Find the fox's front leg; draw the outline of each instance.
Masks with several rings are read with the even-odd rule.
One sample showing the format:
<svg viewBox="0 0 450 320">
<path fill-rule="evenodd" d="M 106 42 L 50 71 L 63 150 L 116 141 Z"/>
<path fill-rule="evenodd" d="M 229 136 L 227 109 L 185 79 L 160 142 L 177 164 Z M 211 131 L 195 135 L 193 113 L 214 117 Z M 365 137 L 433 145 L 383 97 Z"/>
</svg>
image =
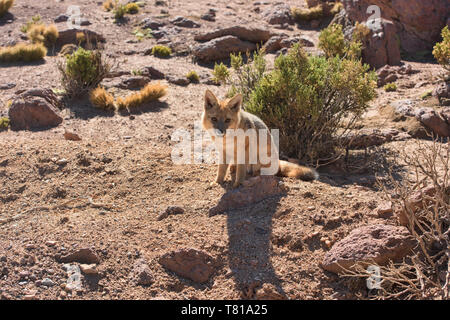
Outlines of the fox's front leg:
<svg viewBox="0 0 450 320">
<path fill-rule="evenodd" d="M 246 174 L 246 165 L 244 164 L 240 164 L 236 165 L 236 177 L 234 181 L 233 187 L 236 188 L 245 180 Z"/>
<path fill-rule="evenodd" d="M 224 180 L 229 164 L 219 164 L 216 178 L 215 182 L 220 184 L 224 182 Z"/>
</svg>

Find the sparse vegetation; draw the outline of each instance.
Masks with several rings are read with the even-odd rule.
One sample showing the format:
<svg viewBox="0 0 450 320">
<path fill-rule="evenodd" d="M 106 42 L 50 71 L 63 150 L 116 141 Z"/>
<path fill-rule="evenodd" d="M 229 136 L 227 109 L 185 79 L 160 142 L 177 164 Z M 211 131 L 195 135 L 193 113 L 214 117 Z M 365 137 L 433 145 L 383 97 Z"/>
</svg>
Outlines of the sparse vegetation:
<svg viewBox="0 0 450 320">
<path fill-rule="evenodd" d="M 124 18 L 124 17 L 127 12 L 127 10 L 126 5 L 120 4 L 117 1 L 113 9 L 114 17 L 116 21 Z"/>
<path fill-rule="evenodd" d="M 212 72 L 213 77 L 213 81 L 217 83 L 218 84 L 222 84 L 226 83 L 227 79 L 228 81 L 230 77 L 230 72 L 226 65 L 225 65 L 222 63 L 218 64 L 216 63 L 214 67 L 213 74 Z"/>
<path fill-rule="evenodd" d="M 24 25 L 21 28 L 21 32 L 26 33 L 28 33 L 29 29 L 33 26 L 42 24 L 40 15 L 37 15 L 32 17 L 31 21 L 29 21 Z"/>
<path fill-rule="evenodd" d="M 34 44 L 29 44 L 21 43 L 14 46 L 0 48 L 0 62 L 28 62 L 37 61 L 43 59 L 47 54 L 47 49 L 44 45 L 40 43 Z"/>
<path fill-rule="evenodd" d="M 369 72 L 369 65 L 363 65 L 360 61 L 336 57 L 327 58 L 308 56 L 298 44 L 291 49 L 287 55 L 280 55 L 275 62 L 275 69 L 262 77 L 254 86 L 245 105 L 246 110 L 257 115 L 271 128 L 276 128 L 280 130 L 280 150 L 289 156 L 298 158 L 309 163 L 325 162 L 341 156 L 338 146 L 338 137 L 343 135 L 351 129 L 362 113 L 367 107 L 367 102 L 375 97 L 376 77 L 375 72 Z"/>
<path fill-rule="evenodd" d="M 432 96 L 432 90 L 429 90 L 425 92 L 421 95 L 421 99 L 424 100 Z"/>
<path fill-rule="evenodd" d="M 200 80 L 199 76 L 196 71 L 192 70 L 187 73 L 186 78 L 192 83 L 198 83 Z"/>
<path fill-rule="evenodd" d="M 172 50 L 169 47 L 161 45 L 155 45 L 152 49 L 151 54 L 155 56 L 155 57 L 159 57 L 164 58 L 168 57 L 172 54 Z"/>
<path fill-rule="evenodd" d="M 291 14 L 295 21 L 300 22 L 305 21 L 309 21 L 322 18 L 324 15 L 324 10 L 323 6 L 320 4 L 316 6 L 306 9 L 301 8 L 297 8 L 295 7 L 291 9 Z"/>
<path fill-rule="evenodd" d="M 124 98 L 119 97 L 116 102 L 117 108 L 120 110 L 126 109 L 130 110 L 148 102 L 155 101 L 159 99 L 167 94 L 167 87 L 158 83 L 149 83 L 142 89 L 138 92 L 130 95 Z"/>
<path fill-rule="evenodd" d="M 392 92 L 397 91 L 397 85 L 393 82 L 389 83 L 388 83 L 383 87 L 385 91 L 386 92 Z"/>
<path fill-rule="evenodd" d="M 140 29 L 142 28 L 137 28 L 133 30 L 133 35 L 135 35 L 139 41 L 141 41 L 146 38 L 152 38 L 152 30 L 149 28 Z"/>
<path fill-rule="evenodd" d="M 4 16 L 9 10 L 13 5 L 14 4 L 14 0 L 0 0 L 0 17 Z"/>
<path fill-rule="evenodd" d="M 434 56 L 438 62 L 447 72 L 446 76 L 445 76 L 447 81 L 450 77 L 450 31 L 448 27 L 449 26 L 445 26 L 442 31 L 441 34 L 443 41 L 439 43 L 438 43 L 434 46 L 433 53 Z"/>
<path fill-rule="evenodd" d="M 0 117 L 0 131 L 3 131 L 8 129 L 10 122 L 10 120 L 6 117 Z"/>
<path fill-rule="evenodd" d="M 106 110 L 115 110 L 114 97 L 110 94 L 102 87 L 98 87 L 90 92 L 90 101 L 95 107 Z"/>
<path fill-rule="evenodd" d="M 100 82 L 108 75 L 111 69 L 111 65 L 104 60 L 102 53 L 98 50 L 93 51 L 84 49 L 80 46 L 73 54 L 66 56 L 65 61 L 59 64 L 58 67 L 62 77 L 62 84 L 68 96 L 72 97 L 84 94 L 85 92 L 97 87 Z"/>
<path fill-rule="evenodd" d="M 46 26 L 42 24 L 37 24 L 30 26 L 30 27 L 27 33 L 28 37 L 32 42 L 33 43 L 41 43 L 47 46 L 47 47 L 55 43 L 59 36 L 59 33 L 57 28 L 56 25 L 52 24 L 53 25 Z"/>
</svg>

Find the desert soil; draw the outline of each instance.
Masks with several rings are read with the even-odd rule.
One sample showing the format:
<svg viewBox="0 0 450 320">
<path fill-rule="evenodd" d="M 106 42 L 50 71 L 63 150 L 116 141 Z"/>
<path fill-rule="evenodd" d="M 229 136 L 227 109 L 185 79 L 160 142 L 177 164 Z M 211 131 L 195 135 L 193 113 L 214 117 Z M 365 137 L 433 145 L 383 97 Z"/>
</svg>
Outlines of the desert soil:
<svg viewBox="0 0 450 320">
<path fill-rule="evenodd" d="M 38 299 L 230 299 L 254 298 L 256 290 L 266 284 L 286 299 L 331 299 L 356 298 L 356 294 L 368 295 L 361 283 L 349 282 L 321 269 L 320 264 L 330 245 L 343 238 L 355 227 L 377 222 L 395 224 L 394 218 L 380 219 L 374 210 L 384 199 L 375 182 L 375 173 L 383 174 L 383 165 L 392 162 L 403 147 L 412 148 L 409 142 L 391 142 L 365 160 L 362 152 L 361 169 L 345 172 L 339 169 L 320 169 L 320 181 L 309 182 L 280 178 L 290 190 L 283 197 L 267 199 L 248 207 L 213 216 L 207 213 L 231 186 L 209 186 L 215 175 L 215 167 L 209 164 L 175 165 L 171 161 L 172 135 L 177 128 L 191 129 L 202 113 L 204 91 L 208 88 L 220 96 L 225 94 L 226 88 L 201 83 L 184 87 L 168 84 L 168 96 L 133 115 L 107 115 L 92 108 L 87 100 L 76 101 L 61 112 L 65 121 L 58 128 L 42 131 L 0 131 L 0 297 L 7 299 L 21 299 L 30 294 Z M 161 10 L 167 10 L 171 18 L 179 15 L 190 18 L 201 24 L 199 29 L 181 28 L 183 32 L 169 39 L 177 52 L 188 51 L 194 43 L 193 35 L 220 26 L 250 23 L 265 25 L 255 7 L 264 9 L 277 1 L 264 1 L 257 5 L 250 1 L 168 1 L 168 6 L 154 6 L 152 0 L 125 24 L 114 24 L 111 13 L 105 12 L 98 1 L 56 1 L 40 2 L 25 0 L 17 2 L 8 20 L 0 23 L 0 44 L 5 45 L 21 37 L 20 27 L 38 13 L 47 24 L 66 11 L 70 4 L 80 5 L 82 14 L 93 24 L 86 27 L 105 35 L 107 56 L 116 60 L 120 70 L 130 71 L 152 66 L 168 74 L 183 76 L 190 70 L 196 70 L 203 80 L 211 75 L 211 66 L 196 65 L 189 54 L 160 59 L 142 54 L 156 43 L 156 39 L 145 39 L 141 42 L 127 43 L 138 22 L 145 18 L 161 15 Z M 379 95 L 365 116 L 365 128 L 388 128 L 397 126 L 390 118 L 378 112 L 384 106 L 398 99 L 417 99 L 425 92 L 434 88 L 440 68 L 434 63 L 408 61 L 417 72 L 398 79 L 399 91 L 390 93 L 378 88 Z M 1 66 L 0 84 L 15 83 L 15 88 L 0 90 L 0 112 L 6 113 L 6 103 L 20 90 L 36 87 L 61 89 L 56 65 L 60 57 L 56 54 L 45 58 L 45 63 Z M 199 284 L 167 270 L 158 263 L 158 256 L 180 248 L 194 248 L 206 252 L 217 260 L 213 274 L 206 283 Z M 98 275 L 83 277 L 83 290 L 70 294 L 63 290 L 67 275 L 57 257 L 87 246 L 99 255 Z M 139 285 L 130 280 L 134 263 L 141 258 L 147 259 L 154 282 L 148 286 Z M 281 30 L 291 35 L 307 34 L 317 45 L 318 30 L 303 30 L 294 25 L 292 30 Z M 158 221 L 158 216 L 170 205 L 184 208 L 184 212 Z M 217 9 L 215 23 L 198 19 L 211 8 Z M 66 141 L 63 134 L 66 130 L 77 133 L 82 141 Z M 46 277 L 54 283 L 49 286 L 39 285 Z M 299 1 L 286 1 L 297 6 Z M 57 26 L 66 28 L 64 21 Z M 367 165 L 372 160 L 377 166 Z"/>
</svg>

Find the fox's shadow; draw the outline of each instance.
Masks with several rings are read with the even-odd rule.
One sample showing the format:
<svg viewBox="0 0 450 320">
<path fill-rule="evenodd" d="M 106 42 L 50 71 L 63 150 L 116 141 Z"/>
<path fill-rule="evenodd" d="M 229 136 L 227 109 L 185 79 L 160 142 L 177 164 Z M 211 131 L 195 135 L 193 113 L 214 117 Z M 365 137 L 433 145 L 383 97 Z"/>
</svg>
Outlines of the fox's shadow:
<svg viewBox="0 0 450 320">
<path fill-rule="evenodd" d="M 253 299 L 256 289 L 266 283 L 272 284 L 281 296 L 285 296 L 281 283 L 271 263 L 272 246 L 271 244 L 272 220 L 281 199 L 285 195 L 281 194 L 261 201 L 249 207 L 224 212 L 227 216 L 228 248 L 228 258 L 229 266 L 237 288 L 242 294 L 242 299 Z"/>
</svg>

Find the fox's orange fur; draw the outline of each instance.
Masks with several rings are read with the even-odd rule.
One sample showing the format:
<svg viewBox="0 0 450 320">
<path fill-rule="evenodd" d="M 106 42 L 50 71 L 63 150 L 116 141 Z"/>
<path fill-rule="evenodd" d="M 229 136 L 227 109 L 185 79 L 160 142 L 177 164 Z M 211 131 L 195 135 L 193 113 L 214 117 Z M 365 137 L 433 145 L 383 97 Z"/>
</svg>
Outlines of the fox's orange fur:
<svg viewBox="0 0 450 320">
<path fill-rule="evenodd" d="M 239 94 L 230 99 L 218 100 L 210 90 L 206 90 L 205 97 L 204 111 L 202 115 L 202 124 L 204 129 L 212 132 L 212 138 L 214 142 L 217 137 L 225 137 L 227 129 L 242 129 L 244 132 L 250 129 L 255 129 L 258 135 L 260 129 L 265 129 L 268 134 L 268 144 L 266 152 L 270 153 L 275 151 L 270 149 L 271 136 L 268 128 L 261 119 L 254 115 L 242 110 L 242 96 Z M 249 138 L 245 139 L 245 164 L 231 164 L 227 163 L 219 164 L 215 183 L 223 183 L 227 171 L 229 167 L 233 183 L 233 187 L 238 187 L 245 179 L 248 172 L 254 175 L 259 175 L 261 168 L 271 165 L 263 165 L 259 163 L 259 156 L 257 164 L 249 164 Z M 318 179 L 318 173 L 313 169 L 285 161 L 279 160 L 278 175 L 287 177 L 298 178 L 307 181 Z M 237 159 L 237 144 L 233 144 L 231 147 L 234 154 L 234 159 Z M 226 139 L 223 140 L 224 159 L 227 148 L 226 145 Z M 257 142 L 257 150 L 259 155 L 259 136 Z"/>
</svg>

